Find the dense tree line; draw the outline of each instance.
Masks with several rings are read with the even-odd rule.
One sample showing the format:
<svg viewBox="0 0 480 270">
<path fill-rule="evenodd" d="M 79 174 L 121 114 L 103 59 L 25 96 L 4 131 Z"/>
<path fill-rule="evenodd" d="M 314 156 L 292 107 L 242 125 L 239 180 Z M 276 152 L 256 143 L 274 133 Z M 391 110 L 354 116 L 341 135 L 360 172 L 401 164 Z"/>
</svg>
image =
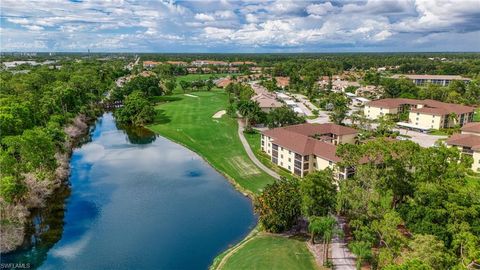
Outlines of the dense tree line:
<svg viewBox="0 0 480 270">
<path fill-rule="evenodd" d="M 355 166 L 357 171 L 354 177 L 340 183 L 340 192 L 338 196 L 338 211 L 347 217 L 352 231 L 355 245 L 366 246 L 377 249 L 371 259 L 371 263 L 380 268 L 390 265 L 422 263 L 426 269 L 468 268 L 477 263 L 480 257 L 480 200 L 480 191 L 470 184 L 467 173 L 471 164 L 471 158 L 460 154 L 458 150 L 444 147 L 432 148 L 423 148 L 409 141 L 390 142 L 383 140 L 374 140 L 361 145 L 342 145 L 337 153 L 345 160 L 344 166 Z M 366 158 L 366 162 L 359 161 Z"/>
<path fill-rule="evenodd" d="M 0 127 L 1 131 L 0 140 L 0 146 L 1 185 L 0 194 L 6 202 L 20 202 L 26 193 L 24 181 L 24 174 L 33 173 L 39 179 L 52 179 L 56 166 L 55 153 L 63 150 L 63 142 L 66 138 L 62 128 L 75 116 L 81 114 L 88 116 L 95 116 L 99 111 L 98 104 L 108 89 L 112 88 L 114 79 L 124 74 L 123 62 L 102 62 L 86 60 L 77 62 L 72 61 L 62 63 L 61 69 L 50 69 L 45 66 L 32 68 L 28 74 L 14 74 L 5 71 L 0 73 Z"/>
</svg>

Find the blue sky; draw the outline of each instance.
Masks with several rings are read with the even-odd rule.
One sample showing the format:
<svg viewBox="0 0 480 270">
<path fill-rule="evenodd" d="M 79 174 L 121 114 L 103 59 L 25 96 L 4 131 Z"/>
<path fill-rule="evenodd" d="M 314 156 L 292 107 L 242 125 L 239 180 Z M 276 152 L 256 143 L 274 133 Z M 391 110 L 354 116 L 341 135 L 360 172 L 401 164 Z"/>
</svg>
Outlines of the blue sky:
<svg viewBox="0 0 480 270">
<path fill-rule="evenodd" d="M 111 52 L 347 52 L 362 51 L 366 52 L 385 51 L 480 51 L 480 0 L 432 0 L 298 1 L 274 1 L 260 0 L 232 1 L 226 0 L 204 1 L 157 1 L 151 0 L 137 1 L 117 0 L 103 1 L 83 0 L 68 1 L 48 0 L 31 1 L 23 0 L 2 0 L 0 13 L 1 51 L 74 51 Z"/>
</svg>

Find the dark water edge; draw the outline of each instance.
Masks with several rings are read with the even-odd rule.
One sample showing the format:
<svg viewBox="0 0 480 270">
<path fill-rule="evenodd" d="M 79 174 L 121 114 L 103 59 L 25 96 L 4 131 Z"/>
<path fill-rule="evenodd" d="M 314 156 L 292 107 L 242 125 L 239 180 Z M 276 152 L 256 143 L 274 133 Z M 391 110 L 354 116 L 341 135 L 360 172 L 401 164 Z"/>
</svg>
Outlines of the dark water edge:
<svg viewBox="0 0 480 270">
<path fill-rule="evenodd" d="M 227 180 L 194 153 L 143 128 L 116 125 L 110 113 L 102 116 L 90 130 L 90 135 L 85 138 L 72 155 L 71 163 L 72 169 L 68 185 L 63 186 L 47 201 L 47 207 L 33 211 L 31 221 L 27 229 L 27 237 L 22 247 L 13 252 L 0 255 L 1 263 L 27 264 L 33 269 L 206 269 L 216 255 L 241 240 L 255 225 L 256 221 L 250 200 L 234 190 Z M 96 155 L 98 151 L 94 147 L 102 146 L 107 153 L 99 160 L 87 161 L 89 155 Z M 118 164 L 108 164 L 110 160 L 123 153 L 128 153 L 130 160 L 123 160 Z M 139 161 L 150 164 L 142 169 L 128 168 Z M 124 204 L 133 199 L 138 206 Z M 163 155 L 172 155 L 171 159 L 163 159 Z M 156 157 L 160 164 L 151 163 Z M 98 262 L 98 256 L 102 256 L 102 261 Z"/>
</svg>

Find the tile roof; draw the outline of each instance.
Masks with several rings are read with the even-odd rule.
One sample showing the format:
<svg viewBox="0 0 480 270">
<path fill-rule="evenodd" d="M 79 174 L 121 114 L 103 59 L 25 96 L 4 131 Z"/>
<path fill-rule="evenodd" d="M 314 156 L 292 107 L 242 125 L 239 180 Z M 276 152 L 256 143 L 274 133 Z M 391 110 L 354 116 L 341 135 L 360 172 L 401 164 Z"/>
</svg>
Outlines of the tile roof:
<svg viewBox="0 0 480 270">
<path fill-rule="evenodd" d="M 336 155 L 336 146 L 332 144 L 313 138 L 314 135 L 323 135 L 331 133 L 337 135 L 356 134 L 357 130 L 350 128 L 330 123 L 322 124 L 312 124 L 308 123 L 306 124 L 302 124 L 267 130 L 263 132 L 264 135 L 273 138 L 273 142 L 280 146 L 302 155 L 310 155 L 312 154 L 334 162 L 338 162 L 342 160 Z"/>
<path fill-rule="evenodd" d="M 365 105 L 373 107 L 392 108 L 396 108 L 402 105 L 408 104 L 409 105 L 423 105 L 423 108 L 414 108 L 410 111 L 417 112 L 426 114 L 443 115 L 451 113 L 461 114 L 473 112 L 474 108 L 472 107 L 458 104 L 448 103 L 438 101 L 430 99 L 422 100 L 411 99 L 403 98 L 386 98 L 388 99 L 373 100 Z"/>
<path fill-rule="evenodd" d="M 449 145 L 460 146 L 465 147 L 469 147 L 473 148 L 474 147 L 479 148 L 480 146 L 480 136 L 475 135 L 471 134 L 454 134 L 445 142 Z"/>
<path fill-rule="evenodd" d="M 480 133 L 480 122 L 472 122 L 464 125 L 463 126 L 461 129 L 462 131 L 471 132 Z"/>
</svg>

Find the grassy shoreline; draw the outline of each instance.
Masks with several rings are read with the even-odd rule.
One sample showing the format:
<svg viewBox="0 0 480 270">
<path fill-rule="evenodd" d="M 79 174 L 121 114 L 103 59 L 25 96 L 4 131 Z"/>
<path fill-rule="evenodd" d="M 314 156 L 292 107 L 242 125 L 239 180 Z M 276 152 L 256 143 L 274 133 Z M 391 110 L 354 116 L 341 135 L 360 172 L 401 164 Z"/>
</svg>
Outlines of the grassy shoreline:
<svg viewBox="0 0 480 270">
<path fill-rule="evenodd" d="M 256 194 L 260 193 L 265 185 L 276 180 L 254 165 L 248 156 L 238 136 L 238 125 L 237 120 L 226 115 L 220 118 L 211 118 L 215 113 L 226 108 L 227 104 L 227 94 L 220 90 L 216 90 L 209 92 L 192 92 L 193 97 L 182 94 L 176 94 L 166 99 L 161 98 L 156 101 L 163 102 L 156 106 L 157 115 L 154 123 L 147 127 L 158 134 L 195 152 L 214 168 L 228 179 L 236 189 L 253 199 Z M 305 242 L 280 236 L 261 233 L 257 225 L 246 238 L 217 256 L 212 263 L 210 269 L 222 269 L 230 267 L 235 268 L 239 261 L 249 264 L 256 269 L 268 269 L 273 260 L 279 256 L 283 258 L 281 264 L 288 266 L 300 264 L 301 269 L 315 269 L 315 263 L 313 257 L 307 249 Z M 254 255 L 251 250 L 263 249 L 268 247 L 264 254 Z M 257 138 L 251 138 L 247 136 L 250 146 L 257 147 L 253 142 Z M 293 256 L 289 252 L 293 250 L 302 256 Z M 268 250 L 275 250 L 272 256 L 268 256 Z M 244 260 L 243 256 L 249 257 Z"/>
</svg>

